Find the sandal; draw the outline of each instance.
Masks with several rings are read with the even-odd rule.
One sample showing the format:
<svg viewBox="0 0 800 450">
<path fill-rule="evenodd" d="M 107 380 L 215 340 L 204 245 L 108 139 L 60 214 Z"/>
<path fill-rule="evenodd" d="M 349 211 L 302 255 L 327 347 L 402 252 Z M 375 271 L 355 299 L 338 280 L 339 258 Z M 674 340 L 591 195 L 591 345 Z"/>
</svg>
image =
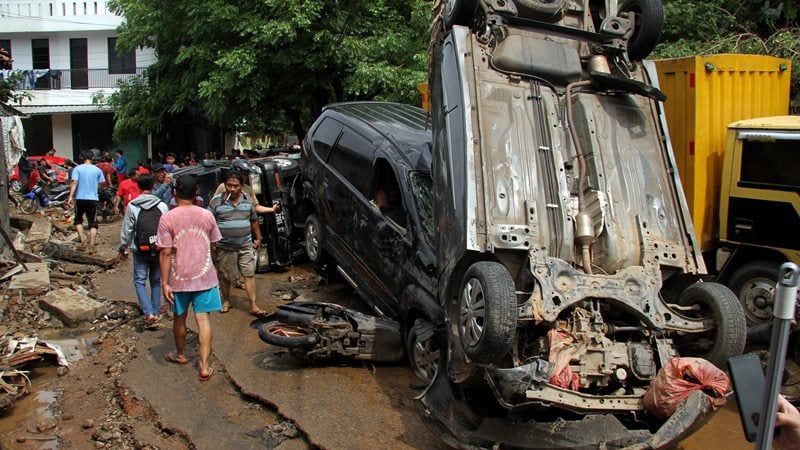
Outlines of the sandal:
<svg viewBox="0 0 800 450">
<path fill-rule="evenodd" d="M 255 317 L 258 318 L 263 318 L 269 315 L 269 314 L 267 311 L 261 310 L 260 309 L 255 311 L 250 311 L 250 314 Z"/>
<path fill-rule="evenodd" d="M 231 307 L 230 304 L 223 304 L 221 309 L 220 312 L 221 313 L 227 313 L 229 312 Z"/>
<path fill-rule="evenodd" d="M 184 356 L 183 359 L 179 358 L 178 355 L 177 355 L 172 352 L 170 352 L 165 355 L 164 359 L 169 362 L 182 365 L 189 363 L 190 360 Z"/>
<path fill-rule="evenodd" d="M 201 374 L 199 376 L 199 381 L 207 381 L 211 378 L 215 371 L 213 368 L 209 368 L 207 373 L 205 376 Z"/>
</svg>

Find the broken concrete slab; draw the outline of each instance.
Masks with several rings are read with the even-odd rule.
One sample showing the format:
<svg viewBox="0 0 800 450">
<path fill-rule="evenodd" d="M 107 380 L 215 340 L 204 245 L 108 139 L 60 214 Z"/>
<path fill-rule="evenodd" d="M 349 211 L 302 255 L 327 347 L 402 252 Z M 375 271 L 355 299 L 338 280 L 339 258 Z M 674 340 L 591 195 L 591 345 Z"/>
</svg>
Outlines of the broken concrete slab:
<svg viewBox="0 0 800 450">
<path fill-rule="evenodd" d="M 42 220 L 34 220 L 32 225 L 26 236 L 26 243 L 29 245 L 36 243 L 48 241 L 52 236 L 52 225 L 50 221 L 46 219 Z"/>
<path fill-rule="evenodd" d="M 31 263 L 26 265 L 30 271 L 17 274 L 13 276 L 8 287 L 11 290 L 22 290 L 31 295 L 34 291 L 39 291 L 43 292 L 50 288 L 50 279 L 48 265 L 47 263 Z"/>
<path fill-rule="evenodd" d="M 68 327 L 74 327 L 82 322 L 92 320 L 106 313 L 106 309 L 103 304 L 91 298 L 86 295 L 75 291 L 69 288 L 62 288 L 50 292 L 39 299 L 39 307 L 55 315 Z"/>
</svg>

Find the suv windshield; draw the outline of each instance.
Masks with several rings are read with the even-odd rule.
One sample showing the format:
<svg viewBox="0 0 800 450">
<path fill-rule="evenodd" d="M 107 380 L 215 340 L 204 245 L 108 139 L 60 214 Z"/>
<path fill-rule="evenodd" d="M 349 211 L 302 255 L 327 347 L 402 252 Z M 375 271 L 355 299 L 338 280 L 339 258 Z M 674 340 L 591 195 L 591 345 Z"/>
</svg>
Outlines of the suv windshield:
<svg viewBox="0 0 800 450">
<path fill-rule="evenodd" d="M 422 172 L 413 172 L 410 176 L 410 182 L 412 191 L 419 214 L 421 224 L 423 228 L 423 233 L 427 242 L 432 245 L 434 238 L 433 194 L 432 189 L 432 179 L 430 175 Z"/>
</svg>

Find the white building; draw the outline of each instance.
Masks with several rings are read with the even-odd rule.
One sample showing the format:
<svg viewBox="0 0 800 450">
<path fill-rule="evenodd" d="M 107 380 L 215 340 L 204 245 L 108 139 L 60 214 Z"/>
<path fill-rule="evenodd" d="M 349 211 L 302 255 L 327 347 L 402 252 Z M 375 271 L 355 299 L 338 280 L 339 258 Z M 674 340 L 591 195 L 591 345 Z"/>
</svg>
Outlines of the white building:
<svg viewBox="0 0 800 450">
<path fill-rule="evenodd" d="M 55 148 L 58 156 L 76 159 L 81 150 L 95 148 L 112 150 L 122 148 L 129 163 L 144 159 L 151 154 L 146 137 L 132 142 L 112 142 L 112 135 L 114 120 L 113 109 L 92 100 L 97 97 L 107 96 L 114 91 L 117 81 L 140 73 L 156 59 L 152 49 L 139 49 L 124 55 L 116 55 L 116 29 L 124 20 L 109 11 L 105 1 L 21 0 L 0 0 L 0 46 L 10 53 L 13 62 L 10 71 L 22 71 L 27 77 L 20 89 L 30 94 L 31 98 L 13 106 L 31 117 L 23 121 L 26 145 L 29 155 L 45 154 L 50 148 Z"/>
</svg>

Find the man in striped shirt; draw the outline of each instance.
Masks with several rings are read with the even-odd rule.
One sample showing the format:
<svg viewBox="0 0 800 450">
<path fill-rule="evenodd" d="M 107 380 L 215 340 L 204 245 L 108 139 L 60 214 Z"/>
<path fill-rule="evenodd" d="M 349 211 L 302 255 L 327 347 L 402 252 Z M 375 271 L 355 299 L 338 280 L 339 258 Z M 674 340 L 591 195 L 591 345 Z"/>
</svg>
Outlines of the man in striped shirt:
<svg viewBox="0 0 800 450">
<path fill-rule="evenodd" d="M 256 305 L 255 258 L 255 249 L 261 245 L 261 236 L 253 199 L 242 192 L 244 177 L 242 172 L 234 170 L 228 174 L 225 183 L 225 192 L 214 196 L 209 203 L 208 209 L 215 217 L 223 239 L 216 243 L 215 256 L 215 263 L 219 276 L 220 289 L 223 299 L 222 314 L 230 311 L 231 284 L 241 276 L 244 280 L 245 288 L 250 304 L 250 315 L 261 317 L 267 314 Z"/>
</svg>

